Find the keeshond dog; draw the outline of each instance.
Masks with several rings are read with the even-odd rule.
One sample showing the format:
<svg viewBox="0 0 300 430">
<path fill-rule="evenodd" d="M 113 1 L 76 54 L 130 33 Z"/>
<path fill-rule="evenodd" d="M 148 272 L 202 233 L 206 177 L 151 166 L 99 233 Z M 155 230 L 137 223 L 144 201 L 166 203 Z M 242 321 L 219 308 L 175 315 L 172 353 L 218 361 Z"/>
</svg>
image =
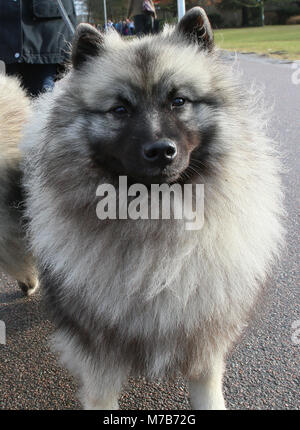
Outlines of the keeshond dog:
<svg viewBox="0 0 300 430">
<path fill-rule="evenodd" d="M 22 126 L 29 117 L 31 111 L 30 102 L 25 93 L 20 86 L 18 80 L 14 78 L 10 78 L 0 75 L 0 203 L 0 268 L 18 281 L 19 285 L 25 294 L 29 295 L 33 293 L 38 284 L 36 271 L 34 261 L 32 255 L 28 251 L 25 239 L 23 194 L 22 179 L 22 174 L 20 166 L 21 158 L 19 147 Z"/>
<path fill-rule="evenodd" d="M 81 384 L 80 396 L 85 409 L 118 409 L 118 394 L 129 376 L 142 375 L 148 378 L 169 378 L 181 372 L 188 382 L 192 409 L 225 409 L 222 384 L 225 356 L 241 332 L 254 305 L 261 285 L 279 251 L 282 240 L 282 193 L 279 175 L 280 166 L 273 141 L 266 137 L 254 95 L 241 88 L 232 66 L 223 62 L 214 44 L 212 31 L 204 10 L 198 7 L 190 10 L 175 27 L 168 27 L 160 34 L 124 40 L 114 30 L 103 35 L 90 26 L 82 24 L 77 28 L 72 49 L 72 68 L 51 92 L 41 96 L 35 104 L 34 113 L 27 125 L 22 143 L 24 185 L 26 193 L 26 223 L 31 248 L 37 264 L 40 281 L 57 327 L 53 343 L 63 362 Z M 119 176 L 127 176 L 129 184 L 204 184 L 204 224 L 200 230 L 187 230 L 183 219 L 97 219 L 96 208 L 99 198 L 95 193 L 100 183 L 117 187 Z M 9 192 L 10 183 L 4 184 Z"/>
</svg>

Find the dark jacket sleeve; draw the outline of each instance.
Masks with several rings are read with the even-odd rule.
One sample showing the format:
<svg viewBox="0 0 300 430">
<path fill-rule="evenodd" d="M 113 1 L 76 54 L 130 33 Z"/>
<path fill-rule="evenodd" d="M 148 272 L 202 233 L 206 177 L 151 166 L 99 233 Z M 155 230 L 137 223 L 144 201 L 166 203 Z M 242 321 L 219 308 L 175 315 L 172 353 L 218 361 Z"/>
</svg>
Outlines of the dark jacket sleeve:
<svg viewBox="0 0 300 430">
<path fill-rule="evenodd" d="M 72 39 L 72 34 L 62 19 L 55 0 L 28 0 L 24 1 L 18 0 L 0 0 L 0 59 L 8 64 L 18 62 L 23 62 L 37 64 L 55 64 L 64 62 L 68 56 L 68 44 Z M 62 0 L 64 6 L 73 25 L 76 26 L 76 16 L 73 0 Z"/>
</svg>

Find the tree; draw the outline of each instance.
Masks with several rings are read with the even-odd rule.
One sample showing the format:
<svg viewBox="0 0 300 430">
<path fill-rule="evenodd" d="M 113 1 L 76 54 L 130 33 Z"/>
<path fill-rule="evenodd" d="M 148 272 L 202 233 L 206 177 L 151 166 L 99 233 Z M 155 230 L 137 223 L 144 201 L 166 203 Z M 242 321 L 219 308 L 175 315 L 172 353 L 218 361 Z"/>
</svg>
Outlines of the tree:
<svg viewBox="0 0 300 430">
<path fill-rule="evenodd" d="M 264 10 L 266 4 L 276 4 L 280 6 L 288 6 L 288 5 L 292 6 L 300 2 L 297 0 L 220 0 L 211 0 L 220 9 L 224 8 L 233 9 L 233 8 L 238 9 L 236 8 L 242 9 L 243 17 L 243 25 L 248 25 L 248 10 L 251 8 L 255 8 L 259 9 L 260 13 L 260 23 L 263 27 L 264 23 Z"/>
<path fill-rule="evenodd" d="M 85 7 L 88 14 L 88 21 L 98 23 L 103 23 L 104 17 L 104 11 L 103 0 L 79 0 Z M 108 19 L 115 21 L 117 20 L 126 18 L 127 10 L 128 0 L 106 0 L 107 10 Z"/>
</svg>

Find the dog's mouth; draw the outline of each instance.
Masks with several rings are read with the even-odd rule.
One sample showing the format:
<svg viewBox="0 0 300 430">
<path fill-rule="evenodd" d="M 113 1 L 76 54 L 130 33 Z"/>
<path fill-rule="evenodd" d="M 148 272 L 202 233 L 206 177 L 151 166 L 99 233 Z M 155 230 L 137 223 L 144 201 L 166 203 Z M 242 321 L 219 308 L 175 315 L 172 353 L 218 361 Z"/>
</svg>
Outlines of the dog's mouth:
<svg viewBox="0 0 300 430">
<path fill-rule="evenodd" d="M 93 158 L 91 165 L 94 169 L 100 169 L 102 174 L 104 169 L 106 174 L 108 174 L 116 178 L 122 176 L 127 176 L 128 184 L 141 183 L 149 187 L 152 184 L 161 184 L 165 183 L 169 184 L 176 183 L 181 177 L 181 172 L 173 166 L 168 166 L 162 169 L 158 167 L 148 168 L 139 165 L 139 161 L 136 161 L 135 165 L 127 167 L 119 158 L 112 156 L 109 157 L 105 157 L 105 159 Z"/>
<path fill-rule="evenodd" d="M 171 184 L 176 183 L 180 176 L 181 175 L 171 175 L 173 176 L 161 174 L 163 175 L 161 175 L 142 176 L 133 178 L 134 177 L 128 177 L 128 182 L 133 184 L 134 183 L 141 183 L 147 186 L 149 186 L 153 184 L 165 184 L 163 183 Z"/>
<path fill-rule="evenodd" d="M 175 168 L 171 166 L 169 166 L 162 169 L 157 167 L 153 168 L 147 168 L 131 171 L 127 173 L 132 182 L 141 183 L 148 185 L 154 184 L 171 183 L 176 181 L 180 176 L 180 172 Z"/>
</svg>

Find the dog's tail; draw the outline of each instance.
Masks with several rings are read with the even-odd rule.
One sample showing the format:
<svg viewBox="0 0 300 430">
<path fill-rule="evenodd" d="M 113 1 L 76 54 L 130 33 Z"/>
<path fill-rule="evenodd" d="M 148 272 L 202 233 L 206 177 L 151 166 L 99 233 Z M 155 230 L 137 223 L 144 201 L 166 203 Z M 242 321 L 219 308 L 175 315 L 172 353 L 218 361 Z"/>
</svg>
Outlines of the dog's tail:
<svg viewBox="0 0 300 430">
<path fill-rule="evenodd" d="M 32 258 L 25 245 L 25 236 L 22 219 L 23 218 L 24 198 L 22 186 L 22 172 L 20 167 L 21 157 L 19 146 L 22 135 L 22 129 L 24 125 L 29 118 L 31 113 L 31 107 L 30 100 L 26 95 L 17 78 L 7 77 L 0 74 L 0 269 L 19 281 L 20 286 L 26 294 L 33 290 L 37 282 Z"/>
</svg>

